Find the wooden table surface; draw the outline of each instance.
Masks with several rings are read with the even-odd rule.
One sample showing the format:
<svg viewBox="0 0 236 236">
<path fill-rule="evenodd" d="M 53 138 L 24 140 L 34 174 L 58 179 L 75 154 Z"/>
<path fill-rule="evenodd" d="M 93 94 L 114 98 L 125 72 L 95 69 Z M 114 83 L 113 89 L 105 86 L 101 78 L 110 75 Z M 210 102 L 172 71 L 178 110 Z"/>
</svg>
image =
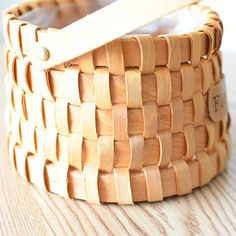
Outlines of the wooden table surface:
<svg viewBox="0 0 236 236">
<path fill-rule="evenodd" d="M 6 142 L 6 134 L 4 126 L 4 106 L 5 102 L 4 87 L 4 76 L 3 65 L 0 68 L 1 77 L 0 88 L 0 112 L 1 116 L 0 127 L 0 212 L 0 235 L 7 235 L 11 236 L 20 235 L 24 236 L 45 235 L 114 235 L 122 236 L 129 235 L 221 235 L 236 235 L 236 140 L 236 124 L 232 124 L 233 149 L 232 158 L 228 165 L 228 169 L 221 175 L 215 178 L 208 186 L 194 190 L 193 193 L 182 197 L 172 197 L 158 203 L 143 203 L 132 206 L 120 206 L 112 204 L 106 205 L 90 205 L 82 201 L 69 200 L 61 198 L 56 195 L 43 192 L 31 185 L 22 181 L 10 165 L 7 159 Z M 224 52 L 224 70 L 226 75 L 228 90 L 228 97 L 233 122 L 236 117 L 236 85 L 234 76 L 236 53 L 228 52 Z M 2 56 L 2 48 L 0 52 Z"/>
</svg>

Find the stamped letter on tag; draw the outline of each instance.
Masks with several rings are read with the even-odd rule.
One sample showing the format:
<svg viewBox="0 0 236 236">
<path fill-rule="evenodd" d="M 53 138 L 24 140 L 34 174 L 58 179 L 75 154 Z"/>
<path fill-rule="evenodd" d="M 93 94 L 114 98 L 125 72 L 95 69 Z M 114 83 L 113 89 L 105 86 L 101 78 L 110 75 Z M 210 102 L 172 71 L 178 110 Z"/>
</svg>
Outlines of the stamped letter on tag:
<svg viewBox="0 0 236 236">
<path fill-rule="evenodd" d="M 211 118 L 214 122 L 218 122 L 218 121 L 222 120 L 227 113 L 228 110 L 227 103 L 226 88 L 224 79 L 223 79 L 216 85 L 211 88 L 208 93 L 208 100 L 209 114 Z"/>
</svg>

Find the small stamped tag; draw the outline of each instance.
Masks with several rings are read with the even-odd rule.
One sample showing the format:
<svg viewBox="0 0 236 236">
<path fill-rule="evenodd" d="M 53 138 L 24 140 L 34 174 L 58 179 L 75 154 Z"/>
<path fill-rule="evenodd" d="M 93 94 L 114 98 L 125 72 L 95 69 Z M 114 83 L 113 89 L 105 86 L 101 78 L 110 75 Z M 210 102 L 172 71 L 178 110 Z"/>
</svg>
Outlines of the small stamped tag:
<svg viewBox="0 0 236 236">
<path fill-rule="evenodd" d="M 208 93 L 208 104 L 209 114 L 211 118 L 214 122 L 217 122 L 223 119 L 227 113 L 228 111 L 227 99 L 226 90 L 225 80 L 223 79 L 216 85 L 211 88 Z"/>
</svg>

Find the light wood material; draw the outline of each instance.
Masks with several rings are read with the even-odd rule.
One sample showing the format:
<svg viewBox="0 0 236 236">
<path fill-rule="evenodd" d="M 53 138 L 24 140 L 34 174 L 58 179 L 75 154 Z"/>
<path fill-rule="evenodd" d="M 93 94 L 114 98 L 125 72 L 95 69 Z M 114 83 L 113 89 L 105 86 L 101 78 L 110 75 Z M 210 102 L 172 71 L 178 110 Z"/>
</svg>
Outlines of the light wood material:
<svg viewBox="0 0 236 236">
<path fill-rule="evenodd" d="M 183 197 L 174 197 L 158 203 L 142 203 L 131 206 L 120 206 L 112 204 L 104 205 L 94 205 L 88 204 L 82 201 L 76 201 L 59 197 L 55 194 L 47 193 L 22 180 L 11 166 L 7 157 L 6 142 L 7 141 L 5 127 L 3 122 L 5 109 L 6 99 L 4 89 L 4 81 L 0 79 L 0 108 L 1 114 L 0 131 L 1 135 L 0 144 L 1 149 L 0 160 L 0 234 L 4 236 L 21 235 L 29 236 L 36 235 L 102 235 L 136 235 L 140 234 L 147 235 L 160 234 L 173 235 L 177 234 L 234 235 L 236 227 L 236 219 L 235 215 L 236 209 L 235 201 L 236 201 L 235 177 L 236 169 L 236 143 L 234 138 L 232 139 L 233 145 L 233 153 L 227 169 L 222 174 L 215 178 L 206 186 L 202 188 L 194 190 L 193 193 Z M 236 107 L 234 67 L 236 53 L 230 52 L 223 52 L 224 58 L 224 70 L 227 80 L 228 98 L 233 122 L 236 118 Z M 0 54 L 1 68 L 3 68 L 3 51 L 1 46 Z M 234 121 L 232 124 L 232 130 L 233 138 L 236 131 L 236 127 Z M 4 78 L 4 71 L 0 69 L 0 77 Z M 37 167 L 39 168 L 39 161 Z"/>
<path fill-rule="evenodd" d="M 32 46 L 24 44 L 21 28 L 31 23 L 9 18 L 11 14 L 18 16 L 31 9 L 34 2 L 29 2 L 6 12 L 5 39 L 10 41 L 11 47 L 7 48 L 6 57 L 7 66 L 6 81 L 9 96 L 8 102 L 9 112 L 9 125 L 8 136 L 11 159 L 15 164 L 15 168 L 24 179 L 30 182 L 31 173 L 38 172 L 40 177 L 44 171 L 44 180 L 33 179 L 33 183 L 42 187 L 42 181 L 48 191 L 56 193 L 64 197 L 78 198 L 93 203 L 107 202 L 111 203 L 130 204 L 141 201 L 161 200 L 166 197 L 188 194 L 195 188 L 208 182 L 206 176 L 207 164 L 216 166 L 216 171 L 209 170 L 209 180 L 224 170 L 230 155 L 230 139 L 229 135 L 230 119 L 226 103 L 215 101 L 215 97 L 226 93 L 223 83 L 224 79 L 221 68 L 221 58 L 218 51 L 221 40 L 221 20 L 211 9 L 196 4 L 185 10 L 192 14 L 197 10 L 204 21 L 196 33 L 207 40 L 201 44 L 202 53 L 194 56 L 193 44 L 201 41 L 192 40 L 192 36 L 167 34 L 158 36 L 150 35 L 133 35 L 129 38 L 123 38 L 103 46 L 106 58 L 106 65 L 92 65 L 103 58 L 103 53 L 95 54 L 96 49 L 82 56 L 77 51 L 79 60 L 66 61 L 65 57 L 62 64 L 48 70 L 39 70 L 38 65 L 27 63 L 27 47 Z M 128 66 L 125 46 L 120 42 L 135 42 L 139 51 L 131 56 L 133 67 Z M 39 57 L 46 62 L 50 50 L 41 48 Z M 166 47 L 162 54 L 157 54 L 156 49 L 164 40 Z M 59 31 L 65 33 L 68 28 L 81 27 L 81 20 Z M 150 3 L 143 13 L 145 17 L 137 26 L 141 26 L 145 21 Z M 38 169 L 36 163 L 41 162 L 43 157 L 45 166 Z M 54 56 L 64 53 L 59 46 Z M 167 8 L 173 10 L 171 4 L 176 1 L 171 0 Z M 43 31 L 39 29 L 37 40 L 39 40 Z M 163 58 L 164 64 L 156 60 L 159 56 Z M 161 189 L 151 189 L 151 180 L 156 187 Z M 116 5 L 111 5 L 108 9 L 114 10 Z M 68 44 L 69 55 L 73 52 Z M 122 5 L 126 3 L 122 0 L 117 2 Z M 217 106 L 216 111 L 208 106 Z M 216 118 L 211 120 L 213 111 Z M 196 115 L 200 107 L 201 115 Z M 186 38 L 188 43 L 181 44 Z M 196 68 L 196 60 L 200 65 Z M 153 11 L 148 17 L 153 17 Z M 66 48 L 67 42 L 61 48 Z M 127 2 L 128 9 L 131 2 Z M 194 63 L 188 61 L 193 58 Z M 122 65 L 115 66 L 118 62 Z M 36 108 L 37 113 L 32 113 Z"/>
</svg>

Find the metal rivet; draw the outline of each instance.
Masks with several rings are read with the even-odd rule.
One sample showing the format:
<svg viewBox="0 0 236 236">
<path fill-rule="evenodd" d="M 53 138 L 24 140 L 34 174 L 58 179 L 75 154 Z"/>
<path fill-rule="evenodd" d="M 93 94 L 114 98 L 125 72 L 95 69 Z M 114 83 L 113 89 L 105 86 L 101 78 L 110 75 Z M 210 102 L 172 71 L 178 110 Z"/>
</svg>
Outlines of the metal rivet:
<svg viewBox="0 0 236 236">
<path fill-rule="evenodd" d="M 49 59 L 49 52 L 47 48 L 43 47 L 38 47 L 36 51 L 38 59 L 43 60 L 41 61 L 45 61 Z"/>
</svg>

